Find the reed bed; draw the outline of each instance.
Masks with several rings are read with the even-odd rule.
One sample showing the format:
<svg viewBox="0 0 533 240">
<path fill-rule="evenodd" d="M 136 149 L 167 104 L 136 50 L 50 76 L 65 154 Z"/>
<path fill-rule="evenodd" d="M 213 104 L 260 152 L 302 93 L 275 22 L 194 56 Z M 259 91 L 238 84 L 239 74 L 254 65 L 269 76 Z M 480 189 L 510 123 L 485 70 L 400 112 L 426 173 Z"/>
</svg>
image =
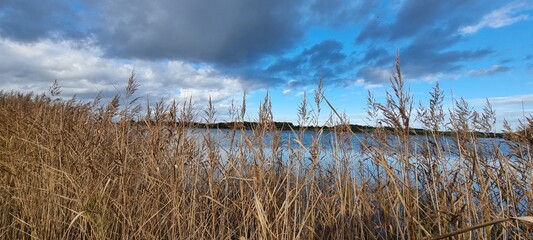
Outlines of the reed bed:
<svg viewBox="0 0 533 240">
<path fill-rule="evenodd" d="M 211 102 L 198 113 L 191 102 L 146 104 L 142 109 L 134 95 L 138 87 L 132 74 L 123 94 L 104 104 L 97 98 L 90 102 L 54 99 L 61 89 L 55 84 L 47 96 L 0 91 L 0 238 L 5 239 L 418 239 L 429 238 L 500 219 L 505 220 L 452 236 L 456 239 L 525 239 L 533 237 L 533 225 L 511 218 L 531 215 L 533 208 L 533 164 L 531 156 L 533 120 L 525 121 L 515 132 L 506 124 L 508 141 L 486 144 L 474 131 L 489 133 L 494 129 L 495 115 L 489 102 L 481 113 L 475 112 L 463 99 L 455 100 L 455 106 L 448 110 L 441 108 L 444 96 L 437 84 L 431 93 L 432 101 L 413 110 L 414 100 L 403 82 L 398 58 L 391 79 L 391 89 L 384 104 L 377 102 L 369 94 L 368 105 L 369 120 L 392 128 L 379 128 L 361 137 L 350 130 L 346 116 L 332 107 L 319 84 L 312 101 L 304 97 L 298 110 L 299 124 L 316 126 L 320 115 L 332 111 L 328 124 L 337 126 L 335 137 L 326 149 L 323 139 L 324 129 L 313 130 L 311 143 L 304 143 L 305 127 L 294 131 L 290 144 L 284 143 L 280 132 L 274 128 L 270 99 L 265 97 L 257 117 L 258 125 L 249 131 L 238 125 L 227 131 L 230 146 L 221 149 L 211 129 L 197 130 L 202 134 L 190 134 L 194 122 L 214 123 L 217 113 Z M 425 141 L 412 141 L 411 124 L 417 120 L 428 130 L 421 138 Z M 243 97 L 243 105 L 230 108 L 231 119 L 237 122 L 246 120 L 246 105 Z M 452 131 L 451 142 L 442 142 L 442 130 Z M 352 145 L 360 145 L 360 152 L 349 150 Z"/>
</svg>

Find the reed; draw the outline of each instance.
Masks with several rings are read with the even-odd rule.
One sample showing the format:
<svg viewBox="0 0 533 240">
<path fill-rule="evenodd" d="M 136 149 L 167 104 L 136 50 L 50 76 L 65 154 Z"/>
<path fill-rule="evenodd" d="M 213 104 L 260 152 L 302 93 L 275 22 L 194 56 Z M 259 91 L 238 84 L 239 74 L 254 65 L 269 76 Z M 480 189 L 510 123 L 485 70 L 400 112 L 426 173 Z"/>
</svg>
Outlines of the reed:
<svg viewBox="0 0 533 240">
<path fill-rule="evenodd" d="M 134 94 L 138 87 L 133 73 L 122 95 L 118 95 L 106 104 L 102 104 L 99 97 L 88 103 L 72 99 L 67 101 L 54 99 L 61 87 L 54 83 L 49 95 L 24 94 L 15 92 L 0 92 L 0 239 L 346 239 L 417 239 L 434 237 L 452 232 L 456 239 L 483 239 L 532 238 L 533 228 L 523 216 L 532 215 L 533 162 L 531 156 L 533 120 L 525 121 L 516 132 L 507 126 L 507 137 L 513 141 L 488 144 L 472 132 L 494 130 L 494 112 L 489 102 L 481 113 L 474 111 L 463 99 L 455 100 L 455 106 L 447 112 L 442 107 L 444 95 L 437 84 L 430 94 L 432 98 L 428 105 L 421 104 L 417 111 L 413 111 L 414 100 L 401 74 L 399 56 L 391 80 L 392 89 L 384 103 L 376 102 L 370 95 L 368 108 L 372 122 L 381 122 L 393 128 L 380 127 L 363 135 L 352 133 L 345 115 L 336 111 L 327 99 L 320 83 L 312 103 L 305 94 L 297 111 L 300 125 L 318 125 L 318 119 L 328 108 L 332 112 L 327 124 L 338 126 L 333 139 L 326 139 L 323 129 L 312 131 L 302 128 L 295 130 L 288 144 L 274 126 L 271 102 L 267 94 L 263 101 L 257 118 L 259 123 L 249 132 L 237 124 L 223 136 L 231 144 L 221 149 L 220 137 L 214 129 L 192 129 L 194 121 L 216 122 L 217 111 L 211 101 L 203 111 L 196 112 L 192 101 L 140 105 Z M 231 120 L 244 122 L 247 115 L 245 94 L 241 106 L 232 105 L 229 111 Z M 414 141 L 410 129 L 414 121 L 420 121 L 430 132 Z M 455 133 L 450 141 L 443 141 L 443 129 Z M 305 141 L 306 134 L 313 135 L 309 144 Z M 350 150 L 360 145 L 360 151 Z"/>
</svg>

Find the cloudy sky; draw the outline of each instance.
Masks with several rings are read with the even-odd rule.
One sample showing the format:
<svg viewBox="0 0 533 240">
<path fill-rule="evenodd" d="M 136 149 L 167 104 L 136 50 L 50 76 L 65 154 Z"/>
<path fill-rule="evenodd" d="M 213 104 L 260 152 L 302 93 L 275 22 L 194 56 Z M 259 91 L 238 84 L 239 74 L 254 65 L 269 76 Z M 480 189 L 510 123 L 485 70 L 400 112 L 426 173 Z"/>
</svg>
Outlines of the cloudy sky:
<svg viewBox="0 0 533 240">
<path fill-rule="evenodd" d="M 133 69 L 141 86 L 137 95 L 152 101 L 176 99 L 182 101 L 191 97 L 200 107 L 210 96 L 216 105 L 222 121 L 231 100 L 239 102 L 245 90 L 248 95 L 248 108 L 251 120 L 256 119 L 257 106 L 268 90 L 272 99 L 275 121 L 295 121 L 297 107 L 304 92 L 311 93 L 319 80 L 323 76 L 327 98 L 354 123 L 363 124 L 367 92 L 371 91 L 379 101 L 389 87 L 388 82 L 396 51 L 400 54 L 404 76 L 417 102 L 427 103 L 429 91 L 438 81 L 446 95 L 445 104 L 450 106 L 452 98 L 464 97 L 474 109 L 480 109 L 487 98 L 497 111 L 499 123 L 505 118 L 514 123 L 525 115 L 533 114 L 533 0 L 499 1 L 467 0 L 393 0 L 389 1 L 315 0 L 268 1 L 264 0 L 113 0 L 0 0 L 0 90 L 46 92 L 55 78 L 62 87 L 62 97 L 69 97 L 75 94 L 81 99 L 91 99 L 100 91 L 108 98 L 124 86 Z"/>
</svg>

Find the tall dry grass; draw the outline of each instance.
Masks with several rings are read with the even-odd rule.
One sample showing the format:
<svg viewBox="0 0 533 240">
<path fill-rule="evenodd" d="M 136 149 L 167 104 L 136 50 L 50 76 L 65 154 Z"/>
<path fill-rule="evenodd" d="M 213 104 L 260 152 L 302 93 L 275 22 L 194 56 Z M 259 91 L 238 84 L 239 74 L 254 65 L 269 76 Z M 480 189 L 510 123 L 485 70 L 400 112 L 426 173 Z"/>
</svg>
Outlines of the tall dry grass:
<svg viewBox="0 0 533 240">
<path fill-rule="evenodd" d="M 51 90 L 51 96 L 0 92 L 0 238 L 5 239 L 420 239 L 444 234 L 499 219 L 507 220 L 456 235 L 455 239 L 522 239 L 532 237 L 533 227 L 509 217 L 531 215 L 533 203 L 533 163 L 531 157 L 531 122 L 523 124 L 520 131 L 508 133 L 513 141 L 486 144 L 473 130 L 489 132 L 494 129 L 494 112 L 488 102 L 482 113 L 475 112 L 463 99 L 455 100 L 455 106 L 447 112 L 442 107 L 444 95 L 437 84 L 431 93 L 432 101 L 413 112 L 414 98 L 405 85 L 397 57 L 396 68 L 391 77 L 392 90 L 383 104 L 369 98 L 369 116 L 373 122 L 381 122 L 393 128 L 379 128 L 365 135 L 357 135 L 351 131 L 347 117 L 336 111 L 326 98 L 321 83 L 311 101 L 304 95 L 298 111 L 299 125 L 317 125 L 319 117 L 327 109 L 333 110 L 328 124 L 338 126 L 334 139 L 324 139 L 324 129 L 313 130 L 310 143 L 304 142 L 306 128 L 295 130 L 290 144 L 284 143 L 280 132 L 274 128 L 271 102 L 267 95 L 262 103 L 258 117 L 259 125 L 248 133 L 238 124 L 228 132 L 229 147 L 218 148 L 219 137 L 208 129 L 192 134 L 192 121 L 216 122 L 216 111 L 210 100 L 204 111 L 195 113 L 192 102 L 147 104 L 143 112 L 134 93 L 138 87 L 132 74 L 122 97 L 118 95 L 106 104 L 100 103 L 99 96 L 92 102 L 54 100 L 60 89 L 55 83 Z M 229 112 L 233 121 L 245 121 L 246 107 L 244 96 L 242 106 L 232 106 Z M 431 131 L 413 141 L 410 131 L 413 121 L 418 121 Z M 442 130 L 454 131 L 452 141 L 442 141 Z M 357 145 L 361 151 L 350 150 Z M 325 101 L 329 108 L 321 108 Z"/>
</svg>

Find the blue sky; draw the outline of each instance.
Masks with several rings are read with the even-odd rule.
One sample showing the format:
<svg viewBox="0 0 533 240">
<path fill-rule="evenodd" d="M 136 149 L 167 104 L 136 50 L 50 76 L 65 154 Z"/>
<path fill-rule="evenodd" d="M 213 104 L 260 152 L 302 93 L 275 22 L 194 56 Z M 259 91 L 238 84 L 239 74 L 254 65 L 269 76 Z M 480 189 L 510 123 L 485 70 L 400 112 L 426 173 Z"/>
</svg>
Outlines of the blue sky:
<svg viewBox="0 0 533 240">
<path fill-rule="evenodd" d="M 366 95 L 369 90 L 380 102 L 389 88 L 388 81 L 396 52 L 400 53 L 403 73 L 417 103 L 427 104 L 430 90 L 438 81 L 446 96 L 444 105 L 451 108 L 452 98 L 464 97 L 473 109 L 481 110 L 486 98 L 491 102 L 497 113 L 499 130 L 504 118 L 516 126 L 518 120 L 533 113 L 533 0 L 500 1 L 464 0 L 439 1 L 435 0 L 350 1 L 346 0 L 304 0 L 282 1 L 247 0 L 154 0 L 150 1 L 138 0 L 69 0 L 1 0 L 0 8 L 0 90 L 45 92 L 56 78 L 62 87 L 62 96 L 66 98 L 76 94 L 78 98 L 90 100 L 101 90 L 104 97 L 110 97 L 124 86 L 131 71 L 135 69 L 141 88 L 137 95 L 151 101 L 184 101 L 191 96 L 200 110 L 211 96 L 219 113 L 218 120 L 223 121 L 231 101 L 240 102 L 243 92 L 247 92 L 248 113 L 250 120 L 257 119 L 257 109 L 267 90 L 272 98 L 274 119 L 278 121 L 296 121 L 298 105 L 305 91 L 310 98 L 322 76 L 327 97 L 338 110 L 347 114 L 351 123 L 365 124 Z"/>
</svg>

